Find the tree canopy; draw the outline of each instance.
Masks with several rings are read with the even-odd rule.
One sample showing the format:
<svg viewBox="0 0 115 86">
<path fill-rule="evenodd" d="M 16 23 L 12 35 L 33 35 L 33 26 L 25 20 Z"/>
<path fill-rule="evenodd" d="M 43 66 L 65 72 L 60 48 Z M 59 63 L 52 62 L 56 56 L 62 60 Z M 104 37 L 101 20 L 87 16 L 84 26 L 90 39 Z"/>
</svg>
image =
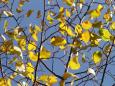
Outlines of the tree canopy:
<svg viewBox="0 0 115 86">
<path fill-rule="evenodd" d="M 115 70 L 114 65 L 115 67 L 115 0 L 0 0 L 0 86 L 106 86 L 110 86 L 115 85 Z"/>
</svg>

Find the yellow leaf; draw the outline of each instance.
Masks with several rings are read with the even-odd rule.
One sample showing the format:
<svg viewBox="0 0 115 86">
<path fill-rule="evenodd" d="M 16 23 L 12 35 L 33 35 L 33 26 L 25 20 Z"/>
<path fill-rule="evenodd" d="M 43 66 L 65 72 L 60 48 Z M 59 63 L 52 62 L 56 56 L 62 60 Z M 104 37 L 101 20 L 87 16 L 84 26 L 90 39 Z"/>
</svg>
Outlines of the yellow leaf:
<svg viewBox="0 0 115 86">
<path fill-rule="evenodd" d="M 66 10 L 66 17 L 70 17 L 71 15 L 70 11 L 67 9 Z"/>
<path fill-rule="evenodd" d="M 32 35 L 32 38 L 36 41 L 38 41 L 38 33 L 42 31 L 41 30 L 39 26 L 35 25 L 34 27 L 34 29 L 30 23 L 29 30 L 29 31 Z"/>
<path fill-rule="evenodd" d="M 57 83 L 57 77 L 53 75 L 42 74 L 44 75 L 40 76 L 39 80 L 45 82 L 48 86 L 52 86 L 53 84 Z"/>
<path fill-rule="evenodd" d="M 62 46 L 66 44 L 67 43 L 65 39 L 59 36 L 54 36 L 56 37 L 52 37 L 50 41 L 53 46 Z"/>
<path fill-rule="evenodd" d="M 82 22 L 82 24 L 81 24 L 83 28 L 83 29 L 88 30 L 91 28 L 92 28 L 92 23 L 90 21 L 86 20 L 87 21 Z"/>
<path fill-rule="evenodd" d="M 22 50 L 26 50 L 26 40 L 24 36 L 20 37 L 17 41 L 18 41 L 18 45 Z"/>
<path fill-rule="evenodd" d="M 77 76 L 71 73 L 67 72 L 66 71 L 63 75 L 64 80 L 66 80 L 66 79 L 71 77 L 75 78 L 79 78 Z"/>
<path fill-rule="evenodd" d="M 115 22 L 112 22 L 112 24 L 110 26 L 111 29 L 114 30 L 115 30 Z"/>
<path fill-rule="evenodd" d="M 29 55 L 30 60 L 35 61 L 39 60 L 38 59 L 38 55 L 31 51 L 28 53 Z"/>
<path fill-rule="evenodd" d="M 62 22 L 61 21 L 59 28 L 60 26 L 60 31 L 64 36 L 64 33 L 67 33 L 69 36 L 74 37 L 75 35 L 72 30 L 70 26 L 64 24 L 66 23 Z"/>
<path fill-rule="evenodd" d="M 32 51 L 30 50 L 36 50 L 36 43 L 32 41 L 28 44 L 28 50 Z"/>
<path fill-rule="evenodd" d="M 98 18 L 101 14 L 101 12 L 96 10 L 93 10 L 89 12 L 91 18 Z"/>
<path fill-rule="evenodd" d="M 40 58 L 46 60 L 44 59 L 49 59 L 51 55 L 51 52 L 46 49 L 46 48 L 42 46 L 41 49 L 40 54 Z"/>
<path fill-rule="evenodd" d="M 98 6 L 96 10 L 99 11 L 101 11 L 103 8 L 104 7 L 100 4 L 98 4 Z"/>
<path fill-rule="evenodd" d="M 26 17 L 30 17 L 30 16 L 33 12 L 33 10 L 28 10 L 27 14 L 26 12 Z"/>
<path fill-rule="evenodd" d="M 9 23 L 6 19 L 4 22 L 4 26 L 3 26 L 5 33 L 7 30 L 7 28 Z"/>
<path fill-rule="evenodd" d="M 88 31 L 86 31 L 82 33 L 81 40 L 85 42 L 86 43 L 88 43 L 90 40 L 90 32 Z"/>
<path fill-rule="evenodd" d="M 32 64 L 29 62 L 28 62 L 26 66 L 26 71 L 29 73 L 33 73 L 34 72 L 34 68 Z"/>
<path fill-rule="evenodd" d="M 95 64 L 100 63 L 102 56 L 101 52 L 99 51 L 97 51 L 93 53 L 93 57 L 92 58 Z"/>
<path fill-rule="evenodd" d="M 75 70 L 79 69 L 80 67 L 80 63 L 78 61 L 78 56 L 74 56 L 76 57 L 71 57 L 71 58 L 68 65 L 70 69 Z"/>
<path fill-rule="evenodd" d="M 25 76 L 29 77 L 33 82 L 34 80 L 34 74 L 30 73 L 27 73 L 28 74 Z"/>
<path fill-rule="evenodd" d="M 10 17 L 14 16 L 12 15 L 14 14 L 9 11 L 6 10 L 2 12 L 7 16 Z"/>
<path fill-rule="evenodd" d="M 0 86 L 11 86 L 11 80 L 10 79 L 0 78 Z"/>
<path fill-rule="evenodd" d="M 101 36 L 104 41 L 109 41 L 111 37 L 111 33 L 109 32 L 110 31 L 104 28 L 100 28 L 99 31 L 100 36 Z"/>
<path fill-rule="evenodd" d="M 54 20 L 50 15 L 50 14 L 47 15 L 47 19 L 51 25 L 52 23 L 53 25 L 53 20 Z"/>
<path fill-rule="evenodd" d="M 78 23 L 75 27 L 75 33 L 77 34 L 81 34 L 82 32 L 82 28 Z"/>
<path fill-rule="evenodd" d="M 49 81 L 50 86 L 51 85 L 56 83 L 57 81 L 57 77 L 53 75 L 51 75 L 48 77 Z"/>
<path fill-rule="evenodd" d="M 63 0 L 67 5 L 72 6 L 74 2 L 74 0 Z"/>
</svg>

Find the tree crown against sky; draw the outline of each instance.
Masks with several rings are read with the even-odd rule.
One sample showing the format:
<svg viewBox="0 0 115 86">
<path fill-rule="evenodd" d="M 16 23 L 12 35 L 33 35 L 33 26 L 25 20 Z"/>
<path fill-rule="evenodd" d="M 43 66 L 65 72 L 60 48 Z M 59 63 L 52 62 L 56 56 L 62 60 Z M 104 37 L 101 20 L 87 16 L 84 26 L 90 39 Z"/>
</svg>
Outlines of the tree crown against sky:
<svg viewBox="0 0 115 86">
<path fill-rule="evenodd" d="M 115 21 L 115 0 L 0 0 L 0 86 L 59 86 L 109 86 L 114 84 L 115 80 L 115 71 L 114 67 L 115 63 Z"/>
</svg>

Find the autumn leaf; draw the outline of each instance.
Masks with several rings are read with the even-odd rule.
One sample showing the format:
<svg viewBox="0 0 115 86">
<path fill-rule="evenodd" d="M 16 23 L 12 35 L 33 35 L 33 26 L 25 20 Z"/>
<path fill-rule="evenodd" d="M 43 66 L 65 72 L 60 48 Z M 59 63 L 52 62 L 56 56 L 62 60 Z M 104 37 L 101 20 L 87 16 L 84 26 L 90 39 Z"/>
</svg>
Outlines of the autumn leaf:
<svg viewBox="0 0 115 86">
<path fill-rule="evenodd" d="M 33 73 L 34 71 L 34 67 L 29 61 L 26 65 L 26 71 L 29 73 Z"/>
<path fill-rule="evenodd" d="M 100 63 L 102 58 L 102 53 L 99 51 L 97 51 L 93 53 L 93 57 L 92 58 L 95 64 Z"/>
<path fill-rule="evenodd" d="M 111 33 L 109 32 L 110 31 L 104 28 L 100 28 L 102 29 L 99 29 L 99 33 L 103 40 L 105 41 L 109 41 L 111 37 Z"/>
<path fill-rule="evenodd" d="M 68 67 L 73 70 L 78 70 L 80 68 L 80 64 L 78 60 L 78 56 L 74 56 L 76 57 L 71 57 L 70 61 L 69 62 Z"/>
<path fill-rule="evenodd" d="M 86 31 L 82 33 L 81 36 L 81 40 L 85 42 L 86 43 L 88 43 L 90 40 L 90 32 L 88 31 Z"/>
<path fill-rule="evenodd" d="M 31 60 L 35 62 L 38 60 L 38 55 L 31 51 L 30 52 L 29 50 L 28 55 L 30 59 Z"/>
<path fill-rule="evenodd" d="M 66 10 L 66 17 L 70 17 L 71 15 L 70 11 L 67 9 Z"/>
<path fill-rule="evenodd" d="M 51 55 L 51 52 L 46 49 L 46 48 L 42 46 L 41 49 L 40 54 L 40 58 L 46 60 L 44 59 L 49 59 Z"/>
<path fill-rule="evenodd" d="M 81 24 L 83 28 L 83 29 L 88 30 L 92 28 L 92 23 L 90 21 L 86 20 L 87 21 L 82 22 L 82 24 Z"/>
<path fill-rule="evenodd" d="M 53 75 L 50 75 L 44 74 L 40 76 L 39 79 L 41 81 L 46 83 L 46 85 L 51 86 L 56 83 L 57 83 L 57 77 Z"/>
<path fill-rule="evenodd" d="M 26 17 L 30 17 L 33 12 L 34 11 L 30 9 L 30 10 L 27 11 L 26 16 Z"/>
<path fill-rule="evenodd" d="M 59 36 L 55 36 L 53 37 L 52 37 L 50 41 L 53 46 L 62 46 L 66 44 L 67 43 L 65 39 Z"/>
<path fill-rule="evenodd" d="M 28 49 L 29 51 L 34 50 L 36 50 L 36 43 L 32 41 L 28 44 Z"/>
<path fill-rule="evenodd" d="M 67 5 L 72 6 L 74 2 L 74 0 L 63 0 L 63 3 L 64 1 Z"/>
</svg>

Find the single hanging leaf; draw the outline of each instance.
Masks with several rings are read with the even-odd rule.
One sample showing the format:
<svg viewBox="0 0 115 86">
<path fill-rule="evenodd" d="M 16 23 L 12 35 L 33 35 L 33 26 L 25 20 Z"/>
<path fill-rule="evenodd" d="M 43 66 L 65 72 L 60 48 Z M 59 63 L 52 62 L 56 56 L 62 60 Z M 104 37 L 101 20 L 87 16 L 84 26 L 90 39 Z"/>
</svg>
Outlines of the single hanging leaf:
<svg viewBox="0 0 115 86">
<path fill-rule="evenodd" d="M 93 53 L 93 57 L 92 58 L 95 64 L 100 63 L 102 58 L 102 53 L 99 51 L 97 51 Z"/>
<path fill-rule="evenodd" d="M 67 5 L 72 6 L 74 2 L 74 0 L 63 0 L 63 3 L 64 1 Z"/>
<path fill-rule="evenodd" d="M 4 22 L 4 26 L 3 26 L 5 33 L 7 30 L 7 26 L 8 28 L 9 23 L 6 19 Z"/>
<path fill-rule="evenodd" d="M 69 62 L 68 67 L 73 70 L 78 70 L 80 68 L 80 64 L 78 60 L 78 56 L 74 56 L 76 57 L 71 57 L 70 61 Z"/>
<path fill-rule="evenodd" d="M 41 49 L 40 54 L 40 58 L 46 60 L 44 59 L 49 59 L 51 55 L 51 52 L 46 49 L 46 48 L 42 46 Z"/>
<path fill-rule="evenodd" d="M 8 17 L 12 17 L 13 15 L 14 14 L 9 11 L 6 10 L 2 12 Z"/>
<path fill-rule="evenodd" d="M 46 85 L 51 86 L 56 83 L 57 83 L 57 77 L 53 75 L 50 75 L 44 74 L 40 76 L 39 79 L 40 81 L 45 82 Z"/>
<path fill-rule="evenodd" d="M 94 70 L 95 69 L 89 68 L 88 69 L 88 73 L 94 75 L 95 77 L 96 74 Z"/>
<path fill-rule="evenodd" d="M 26 66 L 26 71 L 29 73 L 33 73 L 34 71 L 34 67 L 29 61 Z"/>
<path fill-rule="evenodd" d="M 92 28 L 92 23 L 90 21 L 86 20 L 87 21 L 82 22 L 82 24 L 81 24 L 83 28 L 83 29 L 88 30 Z"/>
<path fill-rule="evenodd" d="M 65 39 L 63 37 L 57 36 L 53 36 L 55 37 L 52 37 L 50 41 L 53 46 L 62 46 L 66 44 L 67 43 Z"/>
<path fill-rule="evenodd" d="M 52 23 L 53 25 L 53 20 L 54 20 L 51 16 L 50 14 L 47 15 L 47 19 L 51 25 Z"/>
<path fill-rule="evenodd" d="M 40 18 L 42 15 L 40 10 L 38 10 L 37 14 L 37 18 Z"/>
<path fill-rule="evenodd" d="M 111 37 L 111 33 L 109 32 L 110 31 L 104 28 L 100 28 L 102 29 L 99 29 L 99 33 L 103 40 L 105 41 L 109 41 Z"/>
<path fill-rule="evenodd" d="M 70 11 L 67 9 L 66 10 L 66 17 L 70 17 L 71 15 Z"/>
<path fill-rule="evenodd" d="M 28 52 L 28 53 L 30 60 L 34 61 L 35 63 L 38 59 L 38 55 L 31 51 Z"/>
<path fill-rule="evenodd" d="M 34 11 L 30 9 L 31 10 L 28 10 L 27 14 L 26 12 L 26 17 L 30 17 L 33 12 Z"/>
<path fill-rule="evenodd" d="M 115 30 L 115 22 L 112 22 L 110 26 L 111 29 L 114 30 Z"/>
<path fill-rule="evenodd" d="M 88 31 L 84 31 L 86 32 L 83 32 L 81 36 L 81 40 L 85 42 L 86 43 L 88 43 L 90 40 L 90 32 Z"/>
</svg>

